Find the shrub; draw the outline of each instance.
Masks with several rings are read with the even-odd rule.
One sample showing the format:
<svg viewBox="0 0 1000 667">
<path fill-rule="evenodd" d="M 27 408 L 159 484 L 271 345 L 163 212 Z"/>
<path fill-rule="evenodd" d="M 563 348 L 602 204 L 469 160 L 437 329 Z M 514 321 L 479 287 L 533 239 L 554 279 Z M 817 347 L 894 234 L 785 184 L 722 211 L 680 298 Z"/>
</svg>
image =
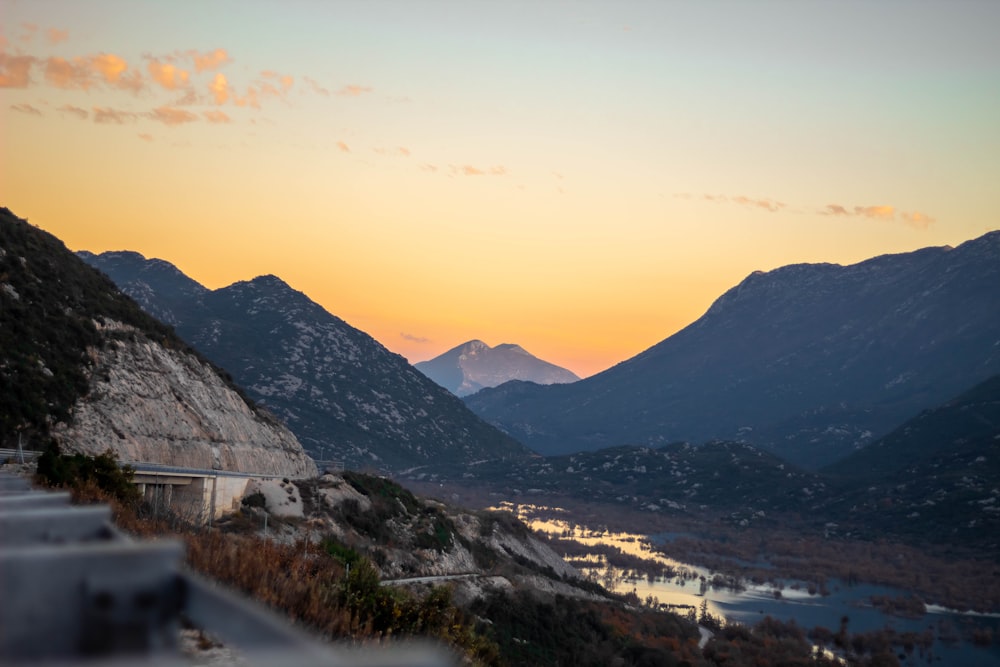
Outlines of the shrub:
<svg viewBox="0 0 1000 667">
<path fill-rule="evenodd" d="M 141 499 L 140 492 L 133 482 L 134 470 L 131 466 L 120 466 L 110 450 L 95 456 L 80 454 L 66 455 L 62 453 L 57 443 L 52 439 L 38 460 L 37 469 L 37 476 L 40 482 L 49 486 L 77 489 L 94 483 L 99 489 L 125 504 L 136 504 Z"/>
</svg>

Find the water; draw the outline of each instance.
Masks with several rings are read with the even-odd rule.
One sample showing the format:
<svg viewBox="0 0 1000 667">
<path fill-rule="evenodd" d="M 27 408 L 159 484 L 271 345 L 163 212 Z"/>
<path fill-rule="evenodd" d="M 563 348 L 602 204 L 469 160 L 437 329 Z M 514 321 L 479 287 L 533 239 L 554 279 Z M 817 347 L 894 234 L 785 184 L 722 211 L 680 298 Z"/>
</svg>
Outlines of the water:
<svg viewBox="0 0 1000 667">
<path fill-rule="evenodd" d="M 902 665 L 958 665 L 974 667 L 1000 667 L 1000 614 L 963 613 L 929 604 L 924 614 L 916 618 L 905 618 L 888 614 L 870 605 L 872 596 L 905 597 L 908 592 L 890 587 L 865 584 L 849 585 L 845 582 L 834 580 L 827 583 L 827 595 L 810 594 L 804 582 L 797 588 L 777 588 L 774 584 L 750 585 L 740 588 L 712 584 L 713 578 L 721 584 L 716 574 L 704 568 L 674 560 L 654 550 L 653 541 L 647 536 L 586 528 L 561 519 L 537 519 L 532 516 L 542 509 L 548 514 L 558 513 L 558 509 L 504 503 L 502 508 L 516 512 L 532 529 L 560 539 L 569 539 L 595 548 L 595 552 L 567 557 L 581 572 L 619 593 L 633 592 L 643 601 L 651 599 L 683 615 L 699 609 L 707 601 L 707 611 L 718 618 L 753 625 L 768 616 L 783 621 L 794 620 L 804 631 L 819 626 L 837 633 L 843 618 L 847 618 L 847 632 L 851 634 L 893 628 L 897 633 L 910 632 L 933 640 L 930 653 L 921 655 L 920 648 L 899 655 Z M 611 567 L 597 549 L 601 545 L 618 547 L 622 552 L 671 569 L 672 577 L 649 577 Z M 976 646 L 968 639 L 974 629 L 991 631 L 995 641 L 988 647 Z M 657 535 L 658 540 L 669 542 L 670 535 Z"/>
</svg>

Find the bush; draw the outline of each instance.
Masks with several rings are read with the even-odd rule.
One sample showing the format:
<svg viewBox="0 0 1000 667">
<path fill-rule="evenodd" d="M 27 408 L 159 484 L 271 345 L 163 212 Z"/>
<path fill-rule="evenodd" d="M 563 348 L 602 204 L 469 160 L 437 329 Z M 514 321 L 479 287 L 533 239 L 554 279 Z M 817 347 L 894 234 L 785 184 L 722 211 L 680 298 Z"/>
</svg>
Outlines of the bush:
<svg viewBox="0 0 1000 667">
<path fill-rule="evenodd" d="M 95 456 L 80 454 L 66 455 L 62 453 L 57 443 L 53 439 L 37 461 L 37 477 L 40 482 L 49 486 L 73 489 L 79 489 L 89 484 L 94 484 L 100 489 L 124 504 L 136 504 L 141 498 L 140 492 L 133 482 L 134 470 L 131 466 L 120 466 L 110 450 Z"/>
</svg>

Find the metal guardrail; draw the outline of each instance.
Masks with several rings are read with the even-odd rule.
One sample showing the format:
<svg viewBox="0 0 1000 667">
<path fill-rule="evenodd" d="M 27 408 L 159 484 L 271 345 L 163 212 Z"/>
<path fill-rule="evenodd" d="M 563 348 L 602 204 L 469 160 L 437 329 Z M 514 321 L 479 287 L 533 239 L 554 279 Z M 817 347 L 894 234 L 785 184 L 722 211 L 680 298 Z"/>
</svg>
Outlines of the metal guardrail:
<svg viewBox="0 0 1000 667">
<path fill-rule="evenodd" d="M 35 461 L 43 452 L 32 450 L 22 450 L 7 448 L 0 448 L 0 463 L 7 461 L 18 463 L 29 463 Z"/>
<path fill-rule="evenodd" d="M 120 533 L 111 523 L 108 506 L 71 506 L 68 493 L 34 491 L 25 480 L 0 472 L 0 664 L 12 666 L 106 664 L 128 667 L 189 664 L 177 647 L 182 618 L 216 636 L 238 651 L 240 664 L 268 667 L 295 665 L 306 667 L 441 667 L 457 664 L 445 649 L 426 643 L 394 643 L 374 649 L 347 649 L 320 642 L 272 612 L 206 580 L 182 567 L 183 545 L 176 540 L 136 541 Z"/>
</svg>

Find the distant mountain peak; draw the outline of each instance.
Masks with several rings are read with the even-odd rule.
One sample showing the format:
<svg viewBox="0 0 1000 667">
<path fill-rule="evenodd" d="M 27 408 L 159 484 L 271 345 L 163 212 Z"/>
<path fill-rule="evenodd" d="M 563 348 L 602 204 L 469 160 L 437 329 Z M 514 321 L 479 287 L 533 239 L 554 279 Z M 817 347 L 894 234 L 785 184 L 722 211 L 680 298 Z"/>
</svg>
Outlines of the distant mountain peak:
<svg viewBox="0 0 1000 667">
<path fill-rule="evenodd" d="M 455 347 L 433 359 L 415 364 L 416 368 L 436 382 L 458 396 L 469 395 L 485 387 L 494 387 L 512 380 L 530 381 L 539 384 L 562 384 L 576 381 L 580 378 L 570 371 L 535 357 L 518 344 L 505 343 L 492 347 L 480 340 L 474 339 Z"/>
</svg>

